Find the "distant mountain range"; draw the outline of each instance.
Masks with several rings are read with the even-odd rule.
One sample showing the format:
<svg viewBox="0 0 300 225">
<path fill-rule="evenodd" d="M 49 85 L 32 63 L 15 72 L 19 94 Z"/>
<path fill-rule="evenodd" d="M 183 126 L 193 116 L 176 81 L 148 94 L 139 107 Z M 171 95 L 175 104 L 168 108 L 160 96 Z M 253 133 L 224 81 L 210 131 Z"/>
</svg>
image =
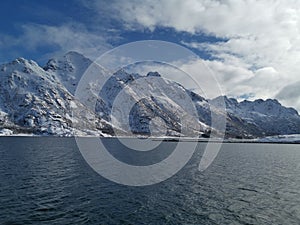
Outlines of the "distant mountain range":
<svg viewBox="0 0 300 225">
<path fill-rule="evenodd" d="M 4 135 L 17 134 L 52 135 L 62 136 L 85 135 L 111 136 L 118 135 L 158 135 L 165 131 L 166 136 L 179 136 L 182 130 L 181 116 L 187 113 L 186 106 L 182 104 L 186 94 L 192 100 L 197 112 L 197 116 L 192 116 L 187 120 L 188 136 L 197 137 L 208 137 L 212 131 L 218 134 L 218 130 L 212 127 L 211 116 L 217 116 L 223 112 L 218 109 L 218 103 L 221 99 L 225 102 L 226 110 L 226 138 L 253 138 L 277 135 L 300 134 L 300 117 L 296 109 L 284 107 L 275 99 L 248 101 L 239 102 L 235 99 L 222 96 L 212 100 L 206 99 L 194 92 L 185 88 L 180 84 L 163 78 L 156 72 L 150 72 L 146 75 L 134 74 L 121 70 L 114 73 L 103 86 L 97 97 L 97 103 L 94 110 L 89 109 L 84 103 L 75 98 L 75 91 L 79 81 L 86 69 L 91 65 L 92 61 L 77 52 L 70 52 L 62 57 L 49 60 L 45 66 L 41 67 L 33 61 L 19 58 L 11 62 L 0 66 L 0 134 Z M 124 99 L 126 97 L 136 101 L 128 116 L 129 127 L 123 126 L 123 121 L 116 121 L 111 115 L 113 106 L 120 111 L 125 107 L 126 102 L 116 106 L 114 105 L 116 98 L 121 91 Z M 140 79 L 147 77 L 142 85 L 148 90 L 144 93 L 125 87 L 136 82 Z M 175 101 L 176 94 L 181 96 L 182 102 Z M 155 126 L 155 131 L 150 129 L 154 120 Z M 193 129 L 197 124 L 200 129 Z"/>
</svg>

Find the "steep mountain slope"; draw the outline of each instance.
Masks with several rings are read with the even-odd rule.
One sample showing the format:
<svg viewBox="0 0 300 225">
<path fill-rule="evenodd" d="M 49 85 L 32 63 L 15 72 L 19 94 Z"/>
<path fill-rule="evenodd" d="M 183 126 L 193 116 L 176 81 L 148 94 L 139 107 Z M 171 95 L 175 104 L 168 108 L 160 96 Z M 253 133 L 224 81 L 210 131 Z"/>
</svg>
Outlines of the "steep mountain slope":
<svg viewBox="0 0 300 225">
<path fill-rule="evenodd" d="M 158 120 L 155 124 L 156 135 L 180 135 L 180 133 L 191 136 L 198 136 L 204 134 L 210 128 L 203 122 L 199 121 L 197 113 L 193 114 L 193 102 L 188 103 L 190 99 L 188 90 L 176 83 L 162 78 L 157 72 L 150 72 L 145 76 L 137 74 L 130 74 L 123 70 L 120 70 L 113 74 L 103 87 L 100 93 L 101 100 L 97 103 L 96 111 L 100 113 L 106 119 L 110 121 L 111 114 L 113 108 L 116 112 L 120 112 L 130 105 L 130 101 L 134 102 L 133 108 L 128 109 L 128 115 L 121 115 L 117 113 L 115 120 L 121 129 L 138 134 L 155 135 L 151 130 L 151 122 Z M 184 132 L 183 127 L 182 115 L 188 116 L 184 120 L 188 128 Z M 205 100 L 200 98 L 196 100 L 203 101 Z M 112 117 L 116 116 L 113 112 Z M 118 98 L 122 98 L 118 102 Z"/>
<path fill-rule="evenodd" d="M 43 69 L 34 62 L 19 58 L 10 63 L 0 66 L 0 133 L 9 134 L 11 129 L 14 133 L 31 133 L 41 135 L 61 135 L 65 136 L 76 135 L 134 135 L 138 134 L 159 136 L 164 135 L 178 136 L 181 132 L 188 136 L 196 137 L 201 136 L 208 137 L 211 131 L 218 134 L 218 130 L 213 127 L 212 118 L 220 118 L 224 115 L 227 123 L 226 132 L 226 137 L 250 138 L 271 135 L 294 134 L 300 133 L 300 116 L 296 110 L 282 106 L 277 100 L 260 100 L 239 102 L 233 98 L 221 97 L 211 100 L 207 100 L 177 83 L 163 78 L 156 72 L 150 72 L 146 75 L 128 73 L 124 70 L 119 70 L 112 75 L 103 86 L 102 90 L 96 93 L 92 90 L 92 86 L 104 80 L 91 81 L 84 93 L 92 100 L 96 99 L 96 104 L 89 109 L 89 102 L 80 102 L 73 96 L 83 74 L 92 62 L 81 54 L 74 52 L 69 52 L 63 57 L 51 59 Z M 225 101 L 226 112 L 220 110 L 219 100 Z"/>
<path fill-rule="evenodd" d="M 90 65 L 92 62 L 91 60 L 76 52 L 70 51 L 72 52 L 69 52 L 65 55 L 59 58 L 54 58 L 49 60 L 44 68 L 44 70 L 53 74 L 55 74 L 56 78 L 60 81 L 71 94 L 74 95 L 77 85 L 80 79 L 86 70 Z"/>
<path fill-rule="evenodd" d="M 72 96 L 53 74 L 46 71 L 34 62 L 19 58 L 10 63 L 0 66 L 0 104 L 4 120 L 3 127 L 10 128 L 15 132 L 54 135 L 62 135 L 66 136 L 78 133 L 85 133 L 85 131 L 74 130 L 72 127 L 80 127 L 80 123 L 88 123 L 91 131 L 101 134 L 96 127 L 102 123 L 104 127 L 105 122 L 97 118 Z M 84 116 L 72 117 L 73 108 L 79 108 L 84 112 Z"/>
</svg>

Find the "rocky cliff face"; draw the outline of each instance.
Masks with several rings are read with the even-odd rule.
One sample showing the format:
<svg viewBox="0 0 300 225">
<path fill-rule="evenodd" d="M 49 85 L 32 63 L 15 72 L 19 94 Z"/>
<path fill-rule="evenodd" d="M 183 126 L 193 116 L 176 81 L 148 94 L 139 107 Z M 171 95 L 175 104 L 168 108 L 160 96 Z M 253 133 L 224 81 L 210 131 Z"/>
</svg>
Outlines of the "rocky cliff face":
<svg viewBox="0 0 300 225">
<path fill-rule="evenodd" d="M 0 66 L 0 104 L 2 112 L 1 114 L 2 128 L 11 129 L 15 133 L 31 133 L 41 135 L 49 135 L 70 136 L 74 134 L 90 134 L 88 133 L 102 134 L 101 129 L 96 129 L 98 125 L 99 127 L 107 123 L 89 111 L 79 102 L 74 97 L 64 86 L 55 75 L 55 73 L 49 72 L 40 67 L 34 62 L 19 58 L 8 64 Z M 86 115 L 77 118 L 72 116 L 73 108 L 80 108 Z M 80 127 L 80 123 L 88 123 L 87 130 L 79 130 L 73 129 L 73 126 Z"/>
</svg>

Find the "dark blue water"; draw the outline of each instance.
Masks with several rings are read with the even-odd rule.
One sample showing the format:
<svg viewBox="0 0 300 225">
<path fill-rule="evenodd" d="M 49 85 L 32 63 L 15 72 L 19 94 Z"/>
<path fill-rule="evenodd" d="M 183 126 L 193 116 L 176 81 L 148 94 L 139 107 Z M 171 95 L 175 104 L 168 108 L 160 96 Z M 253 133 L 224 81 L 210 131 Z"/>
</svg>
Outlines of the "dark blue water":
<svg viewBox="0 0 300 225">
<path fill-rule="evenodd" d="M 0 224 L 300 224 L 300 145 L 250 144 L 224 144 L 218 156 L 211 166 L 204 173 L 197 170 L 205 144 L 201 142 L 197 151 L 188 165 L 177 174 L 166 181 L 156 185 L 144 187 L 131 187 L 115 184 L 101 177 L 92 170 L 83 159 L 73 138 L 42 138 L 2 137 L 0 141 Z M 164 148 L 172 148 L 175 143 L 164 143 Z"/>
</svg>

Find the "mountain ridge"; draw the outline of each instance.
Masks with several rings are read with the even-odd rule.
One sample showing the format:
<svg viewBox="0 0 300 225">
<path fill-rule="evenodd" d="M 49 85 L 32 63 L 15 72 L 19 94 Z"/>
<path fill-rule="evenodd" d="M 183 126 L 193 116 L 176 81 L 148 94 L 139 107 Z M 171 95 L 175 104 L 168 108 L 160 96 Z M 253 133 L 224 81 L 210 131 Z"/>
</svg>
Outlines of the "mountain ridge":
<svg viewBox="0 0 300 225">
<path fill-rule="evenodd" d="M 39 66 L 35 61 L 20 58 L 0 66 L 0 133 L 8 134 L 29 133 L 37 135 L 52 135 L 63 136 L 86 135 L 113 136 L 117 134 L 128 135 L 152 135 L 150 127 L 155 118 L 159 119 L 155 127 L 161 132 L 166 132 L 166 136 L 179 136 L 182 130 L 180 115 L 186 112 L 184 105 L 185 97 L 181 97 L 183 102 L 173 102 L 178 93 L 187 94 L 192 101 L 197 111 L 197 122 L 190 118 L 191 122 L 187 122 L 190 128 L 189 135 L 196 137 L 208 137 L 210 132 L 214 131 L 214 127 L 211 127 L 211 116 L 220 114 L 217 103 L 218 98 L 223 98 L 226 106 L 226 137 L 245 138 L 254 138 L 275 135 L 300 134 L 300 115 L 295 109 L 282 106 L 276 99 L 269 99 L 265 100 L 259 99 L 252 101 L 245 100 L 240 102 L 233 98 L 222 96 L 209 100 L 174 82 L 165 80 L 158 72 L 150 71 L 145 75 L 127 73 L 125 70 L 118 71 L 112 75 L 103 87 L 97 98 L 95 113 L 88 109 L 74 97 L 75 90 L 82 75 L 91 64 L 91 60 L 76 52 L 70 52 L 61 57 L 50 59 L 44 67 Z M 129 117 L 129 127 L 115 126 L 111 119 L 112 107 L 116 97 L 121 91 L 129 98 L 138 99 Z M 147 96 L 142 91 L 130 89 L 123 91 L 124 88 L 135 84 L 139 79 L 146 78 L 152 81 L 145 84 L 146 89 L 156 88 L 156 92 L 149 92 Z M 87 114 L 71 115 L 76 107 Z M 192 129 L 194 125 L 200 126 L 198 130 Z M 138 100 L 140 95 L 145 95 L 143 99 Z"/>
</svg>

